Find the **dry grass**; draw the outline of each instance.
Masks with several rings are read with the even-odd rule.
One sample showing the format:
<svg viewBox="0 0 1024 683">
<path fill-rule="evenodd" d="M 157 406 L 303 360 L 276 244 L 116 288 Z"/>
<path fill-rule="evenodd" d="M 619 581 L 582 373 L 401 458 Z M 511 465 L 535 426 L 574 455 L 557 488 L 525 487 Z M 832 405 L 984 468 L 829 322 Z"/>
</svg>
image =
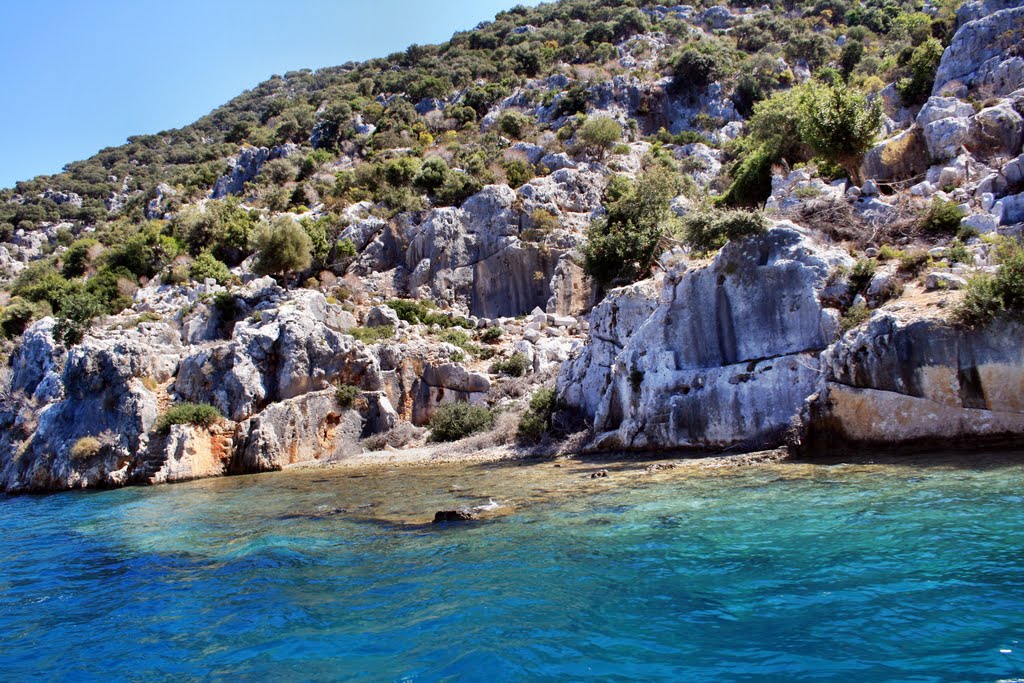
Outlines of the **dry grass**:
<svg viewBox="0 0 1024 683">
<path fill-rule="evenodd" d="M 364 448 L 371 451 L 377 451 L 389 448 L 403 448 L 421 446 L 425 441 L 427 430 L 416 426 L 406 421 L 400 421 L 395 427 L 386 432 L 370 436 L 361 442 Z"/>
</svg>

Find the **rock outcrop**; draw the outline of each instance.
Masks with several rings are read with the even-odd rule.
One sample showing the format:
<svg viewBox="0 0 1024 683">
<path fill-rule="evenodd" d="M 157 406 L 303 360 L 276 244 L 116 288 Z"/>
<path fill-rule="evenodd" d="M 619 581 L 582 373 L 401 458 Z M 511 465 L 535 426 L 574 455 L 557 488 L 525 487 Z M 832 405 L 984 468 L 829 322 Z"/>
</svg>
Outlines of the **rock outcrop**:
<svg viewBox="0 0 1024 683">
<path fill-rule="evenodd" d="M 804 417 L 803 447 L 812 452 L 848 447 L 873 446 L 894 447 L 943 444 L 948 447 L 1003 442 L 1016 443 L 1024 429 L 1024 351 L 1019 343 L 1024 327 L 1016 323 L 995 323 L 985 328 L 969 330 L 953 328 L 940 319 L 901 319 L 893 315 L 882 315 L 850 333 L 822 355 L 822 389 L 810 399 Z"/>
<path fill-rule="evenodd" d="M 958 12 L 958 28 L 949 46 L 944 53 L 936 73 L 932 94 L 939 95 L 950 93 L 957 96 L 966 96 L 969 91 L 985 87 L 990 95 L 1006 95 L 1024 86 L 1024 56 L 1017 54 L 1017 47 L 1024 36 L 1024 6 L 1017 0 L 982 0 L 965 4 Z"/>
<path fill-rule="evenodd" d="M 633 449 L 767 447 L 780 443 L 794 416 L 817 386 L 818 355 L 838 337 L 838 312 L 824 308 L 818 297 L 834 267 L 851 262 L 847 254 L 818 245 L 793 224 L 780 223 L 762 235 L 726 246 L 708 266 L 666 273 L 656 302 L 650 298 L 651 286 L 645 283 L 614 292 L 591 315 L 591 344 L 559 375 L 559 397 L 568 407 L 593 422 L 600 446 Z"/>
</svg>

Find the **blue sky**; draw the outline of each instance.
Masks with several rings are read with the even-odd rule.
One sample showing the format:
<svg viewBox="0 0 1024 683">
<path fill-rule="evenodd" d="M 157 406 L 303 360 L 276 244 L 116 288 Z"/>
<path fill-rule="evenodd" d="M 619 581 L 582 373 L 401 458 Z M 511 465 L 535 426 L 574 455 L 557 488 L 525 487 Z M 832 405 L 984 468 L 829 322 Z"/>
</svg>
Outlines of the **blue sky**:
<svg viewBox="0 0 1024 683">
<path fill-rule="evenodd" d="M 536 0 L 177 0 L 5 0 L 0 37 L 0 188 L 42 173 L 56 173 L 68 162 L 88 157 L 103 147 L 122 144 L 129 135 L 157 132 L 187 124 L 272 75 L 300 68 L 317 68 L 386 55 L 414 43 L 436 43 L 518 4 L 537 5 Z"/>
</svg>

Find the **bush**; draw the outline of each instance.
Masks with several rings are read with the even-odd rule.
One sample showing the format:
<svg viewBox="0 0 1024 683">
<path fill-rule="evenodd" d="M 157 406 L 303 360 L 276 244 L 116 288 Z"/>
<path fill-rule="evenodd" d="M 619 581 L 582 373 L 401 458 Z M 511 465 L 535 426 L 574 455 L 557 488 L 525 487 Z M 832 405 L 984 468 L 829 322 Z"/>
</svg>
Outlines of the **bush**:
<svg viewBox="0 0 1024 683">
<path fill-rule="evenodd" d="M 208 428 L 224 417 L 215 406 L 203 403 L 191 403 L 187 402 L 174 405 L 157 419 L 154 429 L 159 433 L 167 433 L 173 425 L 185 424 Z"/>
<path fill-rule="evenodd" d="M 534 169 L 526 160 L 512 158 L 503 162 L 503 167 L 509 186 L 513 188 L 521 187 L 534 177 Z"/>
<path fill-rule="evenodd" d="M 955 202 L 943 200 L 937 197 L 932 200 L 927 212 L 922 215 L 921 222 L 921 228 L 924 232 L 936 235 L 950 235 L 955 234 L 959 231 L 961 221 L 964 216 L 963 212 Z"/>
<path fill-rule="evenodd" d="M 75 278 L 84 275 L 87 269 L 102 248 L 98 240 L 91 238 L 85 238 L 76 241 L 70 245 L 67 252 L 63 256 L 62 275 L 66 278 Z"/>
<path fill-rule="evenodd" d="M 941 43 L 936 38 L 930 38 L 913 50 L 908 64 L 909 76 L 899 80 L 896 84 L 896 89 L 905 105 L 910 106 L 925 102 L 930 95 L 933 87 L 935 74 L 940 62 L 944 50 Z"/>
<path fill-rule="evenodd" d="M 452 402 L 439 406 L 429 424 L 431 431 L 430 440 L 436 442 L 444 442 L 455 441 L 486 430 L 490 428 L 494 421 L 494 417 L 490 410 L 483 406 L 471 405 L 465 402 Z"/>
<path fill-rule="evenodd" d="M 607 212 L 606 216 L 593 222 L 587 232 L 587 242 L 583 248 L 585 272 L 604 287 L 634 282 L 648 275 L 656 259 L 664 237 L 674 232 L 675 222 L 669 202 L 682 188 L 681 178 L 675 172 L 659 164 L 639 177 L 635 182 L 613 180 L 605 194 L 604 203 Z"/>
<path fill-rule="evenodd" d="M 871 310 L 863 303 L 858 303 L 847 310 L 840 320 L 840 331 L 844 333 L 858 326 L 869 319 L 871 315 Z"/>
<path fill-rule="evenodd" d="M 613 119 L 606 117 L 589 117 L 578 130 L 577 137 L 584 149 L 590 153 L 601 158 L 617 143 L 622 139 L 622 126 Z"/>
<path fill-rule="evenodd" d="M 73 445 L 70 450 L 70 458 L 75 461 L 87 460 L 94 457 L 99 453 L 101 446 L 100 441 L 94 437 L 87 436 L 78 439 Z"/>
<path fill-rule="evenodd" d="M 194 259 L 189 268 L 189 275 L 191 279 L 201 283 L 210 278 L 214 279 L 218 284 L 223 285 L 231 278 L 231 274 L 226 264 L 218 260 L 208 251 L 203 251 L 199 256 Z"/>
<path fill-rule="evenodd" d="M 51 311 L 49 304 L 45 302 L 34 303 L 19 297 L 14 297 L 0 312 L 0 332 L 5 338 L 12 339 L 20 336 L 32 321 L 49 315 Z"/>
<path fill-rule="evenodd" d="M 355 328 L 350 329 L 345 333 L 366 344 L 371 344 L 393 338 L 395 331 L 393 326 L 389 325 L 382 326 Z"/>
<path fill-rule="evenodd" d="M 260 275 L 285 275 L 291 272 L 304 270 L 310 267 L 312 260 L 312 243 L 309 236 L 300 224 L 288 216 L 279 216 L 270 223 L 263 222 L 258 227 L 253 238 L 253 244 L 259 254 L 254 266 L 254 271 Z"/>
<path fill-rule="evenodd" d="M 433 311 L 431 303 L 426 301 L 401 299 L 395 299 L 385 302 L 387 306 L 396 312 L 400 319 L 413 324 L 437 325 L 442 328 L 459 327 L 466 329 L 475 329 L 473 323 L 467 319 L 457 316 L 449 316 Z"/>
<path fill-rule="evenodd" d="M 686 220 L 684 226 L 684 240 L 694 251 L 706 253 L 718 250 L 730 240 L 738 240 L 764 232 L 768 225 L 768 221 L 761 212 L 753 211 L 732 210 L 734 211 L 712 211 L 693 215 Z"/>
<path fill-rule="evenodd" d="M 996 318 L 1007 317 L 1024 321 L 1024 248 L 1012 238 L 1003 238 L 995 244 L 995 258 L 1000 264 L 995 274 L 981 273 L 969 279 L 963 298 L 954 310 L 953 317 L 956 322 L 971 327 L 985 324 Z"/>
<path fill-rule="evenodd" d="M 61 303 L 60 312 L 53 332 L 55 337 L 66 347 L 71 347 L 81 342 L 93 319 L 107 312 L 106 306 L 93 294 L 82 289 L 75 289 L 66 295 Z"/>
<path fill-rule="evenodd" d="M 503 336 L 503 330 L 498 327 L 488 327 L 483 333 L 481 338 L 484 342 L 491 343 L 497 342 Z"/>
<path fill-rule="evenodd" d="M 348 408 L 352 406 L 357 398 L 363 391 L 357 386 L 346 384 L 341 384 L 336 388 L 335 399 L 338 405 L 343 408 Z"/>
<path fill-rule="evenodd" d="M 557 403 L 555 390 L 551 388 L 537 390 L 531 399 L 528 411 L 521 417 L 517 431 L 518 438 L 522 441 L 530 443 L 535 443 L 541 440 L 543 436 L 551 431 L 552 425 L 552 419 Z"/>
<path fill-rule="evenodd" d="M 526 374 L 527 370 L 531 367 L 528 358 L 523 354 L 518 352 L 506 359 L 501 359 L 494 362 L 489 369 L 491 373 L 507 375 L 513 377 L 520 377 Z"/>
<path fill-rule="evenodd" d="M 842 166 L 853 180 L 859 179 L 859 168 L 862 157 L 871 147 L 877 134 L 881 130 L 882 114 L 880 99 L 870 100 L 843 85 L 835 86 L 812 84 L 803 90 L 800 96 L 800 113 L 799 130 L 802 141 L 813 149 L 815 153 Z"/>
<path fill-rule="evenodd" d="M 507 137 L 514 139 L 522 139 L 526 131 L 533 122 L 532 118 L 522 113 L 510 110 L 506 110 L 499 115 L 496 121 L 497 130 Z"/>
<path fill-rule="evenodd" d="M 877 262 L 873 259 L 860 259 L 855 264 L 851 270 L 849 276 L 849 291 L 853 294 L 863 293 L 867 288 L 874 276 L 877 270 Z"/>
</svg>

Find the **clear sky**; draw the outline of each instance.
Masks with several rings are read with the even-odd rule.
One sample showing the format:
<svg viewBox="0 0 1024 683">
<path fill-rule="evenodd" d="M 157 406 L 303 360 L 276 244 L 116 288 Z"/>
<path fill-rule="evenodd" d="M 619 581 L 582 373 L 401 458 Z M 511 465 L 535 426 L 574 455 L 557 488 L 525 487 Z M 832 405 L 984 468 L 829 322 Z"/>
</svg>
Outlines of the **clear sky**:
<svg viewBox="0 0 1024 683">
<path fill-rule="evenodd" d="M 122 144 L 129 135 L 157 132 L 186 125 L 272 75 L 303 68 L 317 68 L 386 55 L 413 44 L 438 43 L 518 4 L 537 5 L 539 0 L 4 0 L 0 29 L 0 188 L 39 174 L 59 172 L 66 163 L 90 156 L 101 148 Z"/>
</svg>

